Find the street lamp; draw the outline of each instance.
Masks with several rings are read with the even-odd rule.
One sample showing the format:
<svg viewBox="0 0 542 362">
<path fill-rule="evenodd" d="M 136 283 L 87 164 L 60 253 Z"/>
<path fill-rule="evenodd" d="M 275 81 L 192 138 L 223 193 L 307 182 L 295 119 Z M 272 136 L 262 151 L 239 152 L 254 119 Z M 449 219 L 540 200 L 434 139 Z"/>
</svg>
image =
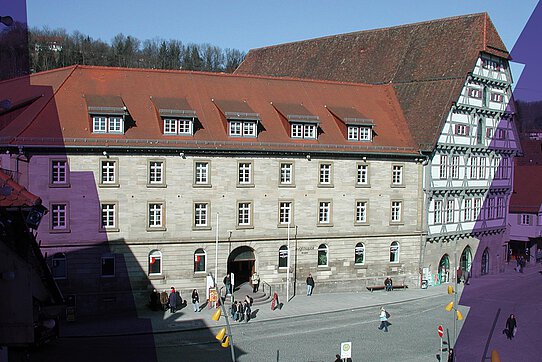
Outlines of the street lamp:
<svg viewBox="0 0 542 362">
<path fill-rule="evenodd" d="M 287 276 L 286 295 L 286 301 L 289 302 L 289 296 L 290 276 L 290 230 L 291 220 L 288 220 L 288 224 L 287 241 L 288 258 L 287 259 Z"/>
<path fill-rule="evenodd" d="M 217 286 L 216 281 L 217 283 L 218 273 L 217 275 L 218 269 L 218 253 L 219 233 L 219 212 L 216 212 L 216 234 L 215 253 L 215 287 Z"/>
</svg>

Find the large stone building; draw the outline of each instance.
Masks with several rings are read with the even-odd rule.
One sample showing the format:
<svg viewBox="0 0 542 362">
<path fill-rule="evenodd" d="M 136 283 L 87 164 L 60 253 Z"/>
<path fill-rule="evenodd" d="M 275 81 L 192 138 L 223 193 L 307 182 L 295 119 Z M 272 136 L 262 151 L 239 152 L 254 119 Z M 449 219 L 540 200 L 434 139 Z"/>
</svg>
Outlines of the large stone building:
<svg viewBox="0 0 542 362">
<path fill-rule="evenodd" d="M 509 54 L 487 14 L 483 13 L 444 19 L 396 27 L 351 33 L 251 50 L 235 74 L 259 74 L 377 84 L 391 84 L 395 90 L 410 129 L 421 151 L 427 158 L 424 169 L 424 228 L 426 235 L 422 250 L 422 277 L 432 283 L 446 282 L 453 276 L 455 268 L 460 267 L 475 277 L 502 269 L 506 254 L 506 211 L 511 193 L 513 168 L 512 157 L 520 150 L 514 120 L 514 108 L 510 106 L 512 80 L 508 62 Z"/>
<path fill-rule="evenodd" d="M 236 285 L 247 280 L 255 269 L 263 281 L 284 293 L 289 259 L 292 279 L 302 286 L 309 271 L 314 275 L 319 291 L 335 289 L 364 289 L 365 285 L 380 284 L 391 274 L 397 283 L 418 286 L 422 223 L 422 160 L 391 85 L 370 85 L 251 76 L 238 76 L 189 72 L 76 66 L 32 75 L 30 87 L 13 80 L 2 83 L 0 95 L 11 93 L 14 108 L 4 113 L 2 167 L 13 171 L 20 182 L 42 197 L 50 211 L 37 233 L 43 251 L 47 253 L 55 277 L 66 295 L 76 295 L 78 310 L 103 312 L 125 304 L 129 294 L 147 295 L 149 288 L 167 289 L 172 285 L 183 291 L 205 287 L 207 273 L 216 271 L 221 280 L 227 271 L 235 273 Z"/>
</svg>

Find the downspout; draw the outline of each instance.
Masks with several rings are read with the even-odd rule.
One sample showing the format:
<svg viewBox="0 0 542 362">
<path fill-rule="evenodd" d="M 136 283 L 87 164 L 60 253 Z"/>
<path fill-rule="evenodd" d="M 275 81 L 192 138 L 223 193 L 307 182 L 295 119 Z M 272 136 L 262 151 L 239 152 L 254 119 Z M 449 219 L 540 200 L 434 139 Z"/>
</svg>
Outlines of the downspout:
<svg viewBox="0 0 542 362">
<path fill-rule="evenodd" d="M 426 203 L 427 196 L 425 190 L 424 184 L 426 181 L 426 167 L 429 162 L 429 158 L 427 155 L 423 155 L 420 150 L 420 154 L 424 159 L 421 164 L 422 168 L 421 187 L 421 192 L 423 196 L 422 203 L 421 211 L 421 215 L 420 246 L 419 269 L 420 281 L 420 288 L 421 288 L 423 277 L 423 266 L 426 247 L 426 236 L 428 232 L 426 223 L 425 214 L 427 211 L 427 201 Z"/>
</svg>

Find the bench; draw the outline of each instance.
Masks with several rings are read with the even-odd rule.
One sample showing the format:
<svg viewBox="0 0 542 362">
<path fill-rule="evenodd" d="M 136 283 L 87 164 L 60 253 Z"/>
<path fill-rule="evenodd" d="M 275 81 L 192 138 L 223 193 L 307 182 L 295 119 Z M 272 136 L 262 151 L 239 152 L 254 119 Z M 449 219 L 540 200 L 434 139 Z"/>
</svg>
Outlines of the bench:
<svg viewBox="0 0 542 362">
<path fill-rule="evenodd" d="M 385 286 L 383 285 L 380 285 L 376 286 L 367 286 L 366 289 L 372 292 L 375 290 L 385 290 Z M 406 285 L 401 284 L 399 285 L 393 285 L 393 290 L 398 289 L 406 289 L 409 287 Z"/>
</svg>

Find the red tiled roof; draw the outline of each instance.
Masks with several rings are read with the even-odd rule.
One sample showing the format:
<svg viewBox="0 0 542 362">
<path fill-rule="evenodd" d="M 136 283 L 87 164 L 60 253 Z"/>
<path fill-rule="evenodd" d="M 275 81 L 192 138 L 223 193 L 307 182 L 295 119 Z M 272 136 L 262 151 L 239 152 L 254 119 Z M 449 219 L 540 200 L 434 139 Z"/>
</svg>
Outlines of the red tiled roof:
<svg viewBox="0 0 542 362">
<path fill-rule="evenodd" d="M 122 147 L 202 149 L 247 149 L 263 151 L 311 151 L 363 153 L 376 152 L 415 155 L 418 150 L 411 136 L 394 91 L 390 85 L 369 85 L 255 76 L 245 76 L 210 73 L 79 66 L 75 66 L 57 72 L 54 80 L 50 72 L 36 74 L 30 77 L 32 83 L 44 88 L 51 84 L 55 98 L 49 97 L 46 106 L 41 100 L 33 103 L 24 113 L 24 121 L 17 118 L 0 131 L 0 140 L 13 145 Z M 124 134 L 93 134 L 85 94 L 104 97 L 121 97 L 133 122 Z M 153 99 L 183 99 L 195 113 L 201 125 L 193 136 L 163 136 L 159 114 Z M 335 117 L 324 107 L 328 104 L 340 107 L 353 107 L 375 122 L 380 131 L 373 142 L 358 143 L 347 140 Z M 246 108 L 237 111 L 251 110 L 259 115 L 262 128 L 257 138 L 234 138 L 228 136 L 222 113 L 212 100 L 230 100 L 224 104 L 247 104 Z M 274 104 L 302 104 L 307 111 L 319 118 L 321 132 L 317 140 L 292 140 L 276 108 Z M 4 87 L 4 83 L 0 83 L 0 97 L 10 91 Z M 12 81 L 8 87 L 15 88 Z"/>
<path fill-rule="evenodd" d="M 540 192 L 540 188 L 542 177 L 542 165 L 520 165 L 516 162 L 514 173 L 514 189 L 510 201 L 510 212 L 515 213 L 519 213 L 523 212 L 528 213 L 537 213 L 540 211 L 542 204 L 542 192 Z"/>
<path fill-rule="evenodd" d="M 0 172 L 0 207 L 28 207 L 36 205 L 41 204 L 41 199 L 37 196 L 33 194 L 28 191 L 22 186 L 17 183 L 13 180 L 8 175 L 1 171 Z"/>
<path fill-rule="evenodd" d="M 254 74 L 274 76 L 288 76 L 304 78 L 375 84 L 393 83 L 413 136 L 422 148 L 431 149 L 435 143 L 443 123 L 453 102 L 457 100 L 467 75 L 473 68 L 481 51 L 508 59 L 509 54 L 487 14 L 480 13 L 388 28 L 349 33 L 251 50 L 234 74 Z"/>
</svg>

